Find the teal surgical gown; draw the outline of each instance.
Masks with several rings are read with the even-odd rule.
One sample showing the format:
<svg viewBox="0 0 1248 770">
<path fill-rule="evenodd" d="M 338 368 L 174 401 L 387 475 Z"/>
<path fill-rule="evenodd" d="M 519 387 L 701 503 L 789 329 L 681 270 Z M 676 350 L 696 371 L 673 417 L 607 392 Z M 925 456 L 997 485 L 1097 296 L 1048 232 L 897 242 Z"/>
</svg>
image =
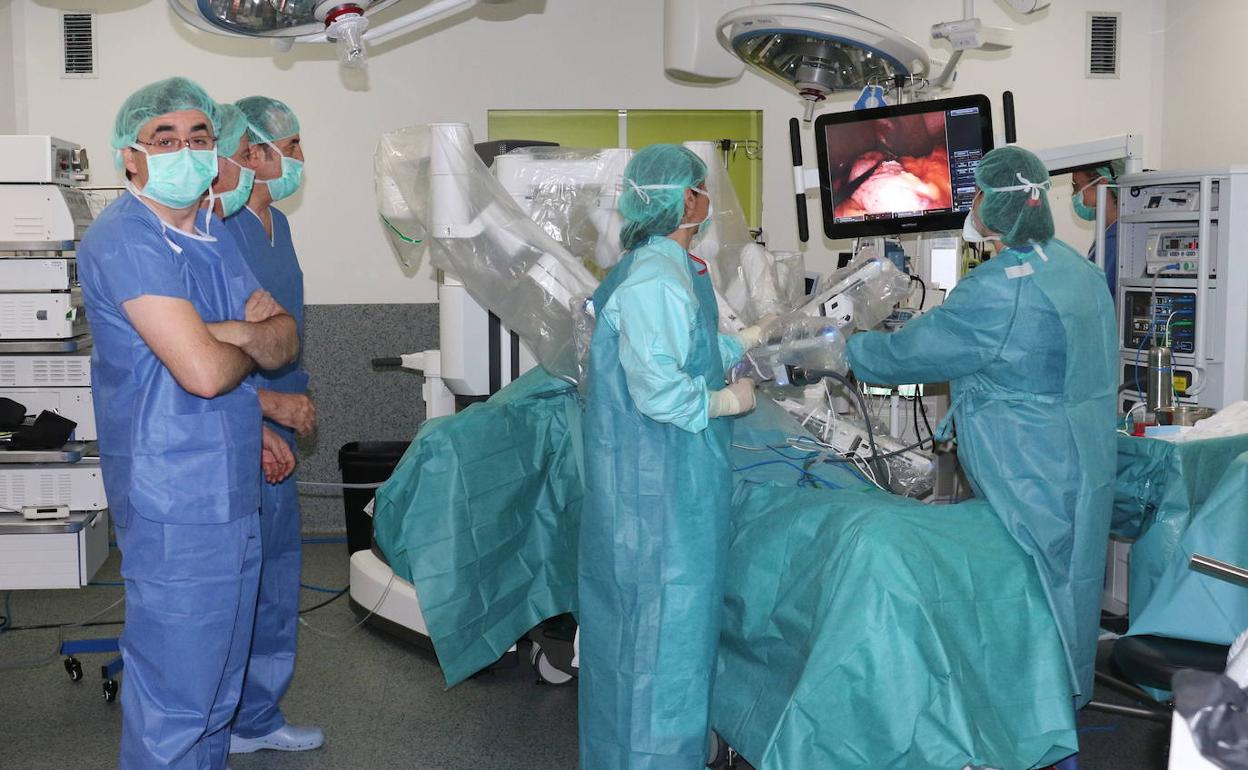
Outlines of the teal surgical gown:
<svg viewBox="0 0 1248 770">
<path fill-rule="evenodd" d="M 953 290 L 945 304 L 915 319 L 896 333 L 865 332 L 849 339 L 848 356 L 858 380 L 880 384 L 950 382 L 959 458 L 977 496 L 985 497 L 1010 532 L 1036 564 L 1067 653 L 1077 704 L 1091 699 L 1103 577 L 1115 477 L 1116 368 L 1117 350 L 1114 315 L 1103 272 L 1061 241 L 1051 240 L 1038 249 L 1010 249 L 978 267 Z"/>
<path fill-rule="evenodd" d="M 626 255 L 594 294 L 597 320 L 590 350 L 584 425 L 586 489 L 579 549 L 580 693 L 579 705 L 581 770 L 690 770 L 704 766 L 709 704 L 720 628 L 732 485 L 729 456 L 732 420 L 708 417 L 708 392 L 723 387 L 725 366 L 741 354 L 739 343 L 718 333 L 718 313 L 712 286 L 704 268 L 670 238 L 655 237 Z"/>
</svg>

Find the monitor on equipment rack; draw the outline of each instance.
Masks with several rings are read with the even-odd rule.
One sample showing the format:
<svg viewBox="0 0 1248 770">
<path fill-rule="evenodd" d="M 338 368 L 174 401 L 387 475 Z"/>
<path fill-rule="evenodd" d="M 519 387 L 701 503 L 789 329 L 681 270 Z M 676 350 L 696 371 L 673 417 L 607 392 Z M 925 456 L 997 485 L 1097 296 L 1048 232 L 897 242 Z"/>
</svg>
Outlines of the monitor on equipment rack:
<svg viewBox="0 0 1248 770">
<path fill-rule="evenodd" d="M 975 195 L 974 172 L 980 158 L 993 148 L 991 106 L 987 96 L 974 95 L 875 109 L 826 114 L 816 119 L 815 130 L 825 235 L 832 239 L 914 232 L 960 229 Z"/>
</svg>

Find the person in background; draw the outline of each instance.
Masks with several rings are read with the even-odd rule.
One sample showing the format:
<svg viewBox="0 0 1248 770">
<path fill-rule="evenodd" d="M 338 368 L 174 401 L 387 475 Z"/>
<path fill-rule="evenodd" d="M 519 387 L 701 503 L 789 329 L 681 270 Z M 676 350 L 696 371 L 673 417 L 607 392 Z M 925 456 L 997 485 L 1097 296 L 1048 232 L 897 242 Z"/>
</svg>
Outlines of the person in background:
<svg viewBox="0 0 1248 770">
<path fill-rule="evenodd" d="M 325 739 L 321 728 L 289 724 L 279 705 L 293 678 L 295 668 L 302 559 L 302 529 L 298 491 L 293 474 L 277 485 L 264 485 L 260 510 L 262 560 L 258 610 L 240 706 L 232 728 L 230 753 L 248 753 L 262 750 L 303 751 L 320 747 Z M 246 261 L 261 283 L 294 318 L 302 342 L 304 301 L 303 278 L 286 216 L 271 204 L 291 196 L 300 186 L 303 160 L 298 120 L 288 106 L 274 99 L 255 95 L 234 103 L 248 127 L 232 157 L 222 165 L 237 165 L 240 179 L 250 171 L 255 180 L 245 204 L 225 219 L 225 228 L 237 240 Z M 309 378 L 297 359 L 280 368 L 256 372 L 254 381 L 267 428 L 277 432 L 293 453 L 296 435 L 307 435 L 314 429 L 316 412 L 307 394 Z"/>
<path fill-rule="evenodd" d="M 250 142 L 247 136 L 247 120 L 241 109 L 233 104 L 217 104 L 220 125 L 218 132 L 216 149 L 218 162 L 217 175 L 212 184 L 209 196 L 205 202 L 219 218 L 226 219 L 238 212 L 247 204 L 254 185 L 255 170 L 245 164 L 250 155 Z"/>
<path fill-rule="evenodd" d="M 238 704 L 254 616 L 260 561 L 259 522 L 261 464 L 274 481 L 294 468 L 289 448 L 264 440 L 257 395 L 246 379 L 255 367 L 278 368 L 295 359 L 299 349 L 295 321 L 258 284 L 228 234 L 208 235 L 210 215 L 199 206 L 217 170 L 214 133 L 219 124 L 215 103 L 194 82 L 173 77 L 141 88 L 124 101 L 116 117 L 112 139 L 119 170 L 124 170 L 128 188 L 90 226 L 77 251 L 78 270 L 93 336 L 92 370 L 102 472 L 122 561 L 126 606 L 121 648 L 125 669 L 120 768 L 224 768 L 229 746 L 229 725 Z"/>
<path fill-rule="evenodd" d="M 1107 185 L 1105 220 L 1105 260 L 1104 269 L 1111 296 L 1116 304 L 1117 300 L 1116 290 L 1118 255 L 1118 207 L 1117 180 L 1124 170 L 1126 163 L 1120 159 L 1103 165 L 1083 167 L 1072 172 L 1072 205 L 1077 216 L 1083 220 L 1095 222 L 1096 216 L 1097 186 Z M 1088 252 L 1089 259 L 1095 260 L 1095 240 Z"/>
<path fill-rule="evenodd" d="M 951 382 L 952 407 L 935 438 L 949 440 L 950 419 L 957 425 L 959 458 L 977 496 L 985 497 L 1013 537 L 1035 562 L 1068 657 L 1073 694 L 1079 707 L 1091 698 L 1116 465 L 1117 341 L 1113 309 L 1100 269 L 1056 238 L 1046 192 L 1051 182 L 1043 163 L 1026 149 L 1009 145 L 986 154 L 976 170 L 977 194 L 964 231 L 966 241 L 999 240 L 1006 248 L 960 281 L 943 305 L 914 319 L 896 333 L 864 332 L 848 339 L 848 359 L 859 381 L 876 384 Z"/>
<path fill-rule="evenodd" d="M 705 164 L 688 149 L 672 145 L 653 145 L 638 152 L 625 169 L 620 209 L 625 221 L 621 238 L 626 253 L 593 295 L 597 318 L 589 353 L 584 425 L 586 487 L 579 546 L 579 706 L 580 766 L 585 770 L 629 768 L 695 768 L 705 766 L 709 702 L 718 642 L 729 522 L 731 419 L 755 407 L 754 383 L 747 378 L 725 387 L 725 373 L 762 334 L 756 325 L 735 336 L 719 334 L 717 304 L 706 264 L 688 251 L 692 239 L 710 216 Z"/>
</svg>

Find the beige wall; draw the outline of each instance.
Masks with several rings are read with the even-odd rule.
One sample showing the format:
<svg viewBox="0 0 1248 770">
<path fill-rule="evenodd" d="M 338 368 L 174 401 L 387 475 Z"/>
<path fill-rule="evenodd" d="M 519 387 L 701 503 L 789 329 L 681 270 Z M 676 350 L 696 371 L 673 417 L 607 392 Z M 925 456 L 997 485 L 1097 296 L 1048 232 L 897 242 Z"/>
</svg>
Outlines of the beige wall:
<svg viewBox="0 0 1248 770">
<path fill-rule="evenodd" d="M 698 108 L 763 109 L 765 118 L 764 226 L 773 249 L 797 248 L 786 122 L 801 109 L 795 96 L 751 73 L 727 87 L 690 87 L 667 80 L 662 71 L 662 0 L 517 0 L 409 37 L 374 51 L 366 83 L 342 80 L 330 47 L 301 48 L 275 58 L 262 41 L 234 40 L 193 31 L 174 18 L 163 0 L 14 0 L 16 31 L 27 47 L 16 67 L 17 130 L 53 134 L 88 145 L 99 184 L 114 180 L 107 146 L 113 114 L 126 95 L 147 82 L 174 74 L 191 75 L 222 101 L 260 92 L 286 100 L 301 116 L 308 159 L 305 190 L 287 205 L 306 276 L 309 303 L 431 302 L 436 294 L 429 274 L 404 278 L 390 252 L 373 209 L 371 155 L 379 133 L 415 123 L 463 120 L 481 135 L 490 108 Z M 985 21 L 1018 28 L 1016 49 L 1006 54 L 969 54 L 952 94 L 984 92 L 998 105 L 1001 91 L 1016 92 L 1021 143 L 1038 147 L 1133 131 L 1147 136 L 1149 160 L 1159 157 L 1160 53 L 1165 0 L 1059 0 L 1037 17 L 1011 17 L 993 0 L 979 0 L 978 11 Z M 59 10 L 69 8 L 98 9 L 99 78 L 88 80 L 59 79 Z M 1123 76 L 1116 80 L 1088 80 L 1082 76 L 1085 17 L 1088 10 L 1123 12 Z M 960 0 L 846 1 L 917 40 L 927 41 L 930 24 L 960 15 Z M 1081 246 L 1092 238 L 1068 215 L 1068 188 L 1059 184 L 1055 201 L 1060 234 Z M 807 260 L 818 269 L 828 266 L 829 244 L 811 243 Z M 853 97 L 836 100 L 830 109 L 845 109 Z M 818 205 L 812 205 L 812 229 L 819 229 Z M 807 159 L 813 165 L 813 145 L 807 136 Z"/>
<path fill-rule="evenodd" d="M 1163 157 L 1167 168 L 1174 169 L 1248 164 L 1248 92 L 1241 79 L 1243 34 L 1248 27 L 1248 4 L 1238 0 L 1189 0 L 1185 2 L 1170 2 L 1166 10 L 1165 42 L 1167 67 L 1164 77 L 1165 108 L 1162 125 Z"/>
<path fill-rule="evenodd" d="M 10 0 L 0 0 L 0 134 L 17 132 L 16 106 L 17 102 L 14 86 L 15 51 L 13 45 L 14 13 Z"/>
</svg>

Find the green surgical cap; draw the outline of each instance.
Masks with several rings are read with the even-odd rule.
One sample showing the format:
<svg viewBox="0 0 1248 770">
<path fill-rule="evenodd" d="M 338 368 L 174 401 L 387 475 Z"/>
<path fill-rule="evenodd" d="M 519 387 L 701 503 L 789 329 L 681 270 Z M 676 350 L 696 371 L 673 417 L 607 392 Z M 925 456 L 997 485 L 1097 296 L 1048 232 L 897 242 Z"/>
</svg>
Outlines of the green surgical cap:
<svg viewBox="0 0 1248 770">
<path fill-rule="evenodd" d="M 668 144 L 655 144 L 642 149 L 629 162 L 624 173 L 623 189 L 618 208 L 625 221 L 621 234 L 621 245 L 626 250 L 636 248 L 652 235 L 666 235 L 675 231 L 683 220 L 685 209 L 685 190 L 705 182 L 707 169 L 702 160 L 690 150 L 681 146 Z"/>
<path fill-rule="evenodd" d="M 238 150 L 242 138 L 248 127 L 248 121 L 240 108 L 233 104 L 218 104 L 218 122 L 216 151 L 219 156 L 226 157 L 232 157 Z"/>
<path fill-rule="evenodd" d="M 1125 159 L 1116 159 L 1105 165 L 1097 166 L 1094 170 L 1095 173 L 1105 178 L 1111 183 L 1116 183 L 1119 177 L 1125 172 Z"/>
<path fill-rule="evenodd" d="M 122 105 L 116 117 L 111 145 L 115 151 L 115 159 L 118 169 L 122 167 L 121 150 L 134 144 L 142 127 L 154 118 L 170 113 L 188 110 L 199 110 L 207 116 L 215 135 L 218 122 L 216 104 L 199 85 L 184 77 L 174 77 L 147 85 L 129 96 Z"/>
<path fill-rule="evenodd" d="M 980 161 L 975 173 L 976 182 L 983 195 L 979 210 L 980 219 L 987 228 L 1001 235 L 1002 242 L 1011 247 L 1025 246 L 1031 243 L 1045 243 L 1053 238 L 1055 230 L 1047 193 L 1051 183 L 1047 170 L 1038 157 L 1026 149 L 1012 145 L 992 150 Z"/>
<path fill-rule="evenodd" d="M 285 104 L 275 99 L 262 96 L 249 96 L 234 102 L 242 111 L 249 125 L 248 137 L 253 143 L 274 142 L 294 136 L 300 132 L 299 122 L 293 111 Z"/>
</svg>

